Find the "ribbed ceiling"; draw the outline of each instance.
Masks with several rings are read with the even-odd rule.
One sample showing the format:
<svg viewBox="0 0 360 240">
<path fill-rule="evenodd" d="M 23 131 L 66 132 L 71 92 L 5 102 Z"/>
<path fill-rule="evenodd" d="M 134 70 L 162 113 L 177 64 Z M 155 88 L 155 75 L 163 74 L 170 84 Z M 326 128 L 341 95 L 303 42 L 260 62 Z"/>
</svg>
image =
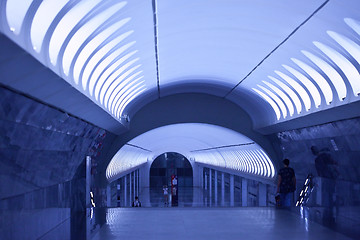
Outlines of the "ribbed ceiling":
<svg viewBox="0 0 360 240">
<path fill-rule="evenodd" d="M 266 107 L 261 114 L 271 116 L 270 121 L 258 120 L 258 126 L 267 126 L 359 100 L 360 88 L 360 2 L 355 0 L 344 1 L 340 0 L 272 1 L 261 0 L 225 1 L 216 0 L 196 1 L 170 1 L 166 0 L 142 1 L 88 0 L 2 0 L 1 5 L 1 31 L 46 66 L 122 123 L 132 114 L 132 103 L 145 105 L 156 98 L 170 94 L 169 89 L 185 86 L 181 91 L 186 92 L 199 91 L 218 95 L 247 108 L 237 97 L 245 91 L 250 93 L 250 100 Z M 191 89 L 193 83 L 208 86 L 222 85 L 224 90 L 214 93 L 211 88 Z M 247 109 L 250 115 L 260 110 L 260 108 Z"/>
<path fill-rule="evenodd" d="M 110 182 L 119 178 L 124 172 L 144 163 L 151 162 L 160 155 L 166 152 L 176 152 L 181 154 L 191 161 L 236 171 L 262 178 L 271 179 L 275 176 L 275 169 L 273 163 L 270 159 L 265 151 L 255 142 L 241 134 L 229 129 L 222 127 L 213 125 L 196 123 L 188 123 L 184 124 L 175 124 L 157 128 L 142 134 L 130 141 L 119 150 L 112 159 L 107 167 L 106 174 L 107 178 Z"/>
</svg>

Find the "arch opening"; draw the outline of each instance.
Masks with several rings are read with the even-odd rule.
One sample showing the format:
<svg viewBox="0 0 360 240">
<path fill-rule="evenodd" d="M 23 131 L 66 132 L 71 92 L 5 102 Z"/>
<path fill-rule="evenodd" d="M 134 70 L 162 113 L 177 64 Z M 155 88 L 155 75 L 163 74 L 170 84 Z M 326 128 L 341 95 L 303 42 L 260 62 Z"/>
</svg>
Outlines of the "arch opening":
<svg viewBox="0 0 360 240">
<path fill-rule="evenodd" d="M 193 198 L 193 169 L 189 160 L 184 156 L 176 152 L 167 152 L 160 155 L 153 161 L 149 170 L 150 199 L 150 203 L 153 207 L 159 205 L 159 203 L 164 202 L 165 206 L 169 204 L 173 206 L 178 206 L 179 202 L 183 204 L 193 202 L 188 200 Z"/>
<path fill-rule="evenodd" d="M 174 152 L 167 152 L 158 156 L 152 163 L 150 169 L 149 179 L 150 183 L 150 188 L 161 188 L 165 185 L 170 186 L 172 185 L 171 180 L 171 176 L 177 176 L 177 183 L 178 187 L 193 187 L 193 170 L 190 161 L 186 157 L 181 154 Z"/>
</svg>

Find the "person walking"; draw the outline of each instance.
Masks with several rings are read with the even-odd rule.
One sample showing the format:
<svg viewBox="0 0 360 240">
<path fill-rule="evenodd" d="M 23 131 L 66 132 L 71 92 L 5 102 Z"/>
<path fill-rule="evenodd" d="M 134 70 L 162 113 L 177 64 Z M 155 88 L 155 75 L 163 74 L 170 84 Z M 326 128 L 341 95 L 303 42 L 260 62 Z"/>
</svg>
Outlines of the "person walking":
<svg viewBox="0 0 360 240">
<path fill-rule="evenodd" d="M 280 206 L 287 207 L 291 207 L 293 198 L 293 192 L 295 191 L 296 187 L 296 180 L 295 173 L 293 169 L 289 167 L 290 162 L 288 158 L 283 160 L 284 167 L 279 170 L 278 175 L 277 193 L 280 193 Z"/>
</svg>

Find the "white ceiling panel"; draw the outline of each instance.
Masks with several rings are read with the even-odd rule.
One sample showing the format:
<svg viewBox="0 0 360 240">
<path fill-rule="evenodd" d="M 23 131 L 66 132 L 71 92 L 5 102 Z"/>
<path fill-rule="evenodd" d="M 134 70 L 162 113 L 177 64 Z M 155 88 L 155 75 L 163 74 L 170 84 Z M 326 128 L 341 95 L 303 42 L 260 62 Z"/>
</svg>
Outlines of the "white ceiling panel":
<svg viewBox="0 0 360 240">
<path fill-rule="evenodd" d="M 252 0 L 242 1 L 220 1 L 216 0 L 192 1 L 179 1 L 157 0 L 157 8 L 159 61 L 160 79 L 161 86 L 176 85 L 188 81 L 212 82 L 217 81 L 222 81 L 234 86 L 244 77 L 270 52 L 298 26 L 317 8 L 321 5 L 324 1 L 256 1 Z"/>
</svg>

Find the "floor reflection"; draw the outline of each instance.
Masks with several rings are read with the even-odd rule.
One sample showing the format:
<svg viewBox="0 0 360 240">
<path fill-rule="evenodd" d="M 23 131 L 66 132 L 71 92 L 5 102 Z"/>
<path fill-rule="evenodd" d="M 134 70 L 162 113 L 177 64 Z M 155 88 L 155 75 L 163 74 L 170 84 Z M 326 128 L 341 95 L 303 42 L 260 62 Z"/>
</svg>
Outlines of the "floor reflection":
<svg viewBox="0 0 360 240">
<path fill-rule="evenodd" d="M 134 239 L 154 239 L 158 240 L 171 238 L 172 239 L 221 239 L 225 240 L 230 239 L 268 239 L 272 240 L 287 239 L 316 239 L 318 240 L 339 239 L 343 240 L 352 239 L 325 227 L 310 221 L 305 221 L 298 215 L 294 214 L 290 211 L 268 207 L 229 208 L 179 207 L 177 208 L 116 208 L 102 209 L 106 214 L 105 223 L 94 231 L 89 239 L 93 240 Z"/>
<path fill-rule="evenodd" d="M 237 207 L 241 206 L 241 199 L 235 199 L 232 203 L 230 200 L 230 192 L 226 192 L 216 191 L 205 190 L 201 188 L 193 187 L 184 187 L 178 189 L 178 202 L 175 206 L 173 203 L 173 196 L 170 194 L 168 198 L 169 204 L 166 204 L 165 198 L 163 194 L 162 188 L 143 188 L 141 192 L 139 197 L 142 203 L 142 207 L 229 207 L 233 206 Z"/>
<path fill-rule="evenodd" d="M 178 206 L 165 205 L 161 189 L 143 189 L 140 196 L 143 204 L 142 208 L 98 208 L 89 213 L 87 229 L 87 239 L 139 239 L 142 233 L 148 239 L 162 239 L 163 234 L 170 236 L 171 232 L 168 228 L 172 229 L 177 239 L 192 238 L 182 231 L 194 231 L 188 227 L 192 225 L 198 228 L 208 228 L 208 224 L 216 229 L 223 228 L 232 233 L 241 235 L 246 239 L 264 239 L 281 239 L 284 235 L 284 228 L 296 232 L 296 236 L 292 235 L 291 239 L 350 239 L 346 235 L 355 239 L 359 239 L 359 231 L 350 224 L 346 219 L 336 218 L 336 225 L 328 226 L 326 215 L 327 209 L 302 207 L 294 208 L 290 211 L 273 207 L 232 207 L 230 201 L 226 200 L 226 196 L 219 195 L 217 201 L 207 190 L 186 188 L 179 191 Z M 214 234 L 218 238 L 198 232 L 192 232 L 198 239 L 231 239 L 229 235 L 220 235 L 215 230 Z M 271 235 L 249 236 L 249 225 L 259 225 L 257 231 L 266 232 Z M 360 216 L 351 212 L 359 212 L 359 208 L 339 208 L 349 218 Z M 238 232 L 238 228 L 243 228 L 243 231 Z M 198 220 L 194 222 L 186 218 Z M 239 206 L 240 202 L 234 203 Z M 212 228 L 207 230 L 211 232 Z M 248 221 L 246 223 L 240 221 Z M 174 226 L 175 222 L 178 226 Z"/>
<path fill-rule="evenodd" d="M 291 211 L 287 211 L 273 207 L 239 207 L 241 201 L 230 202 L 229 193 L 225 193 L 204 190 L 200 188 L 183 188 L 178 190 L 178 204 L 176 208 L 172 203 L 172 197 L 169 198 L 169 205 L 165 205 L 162 189 L 155 189 L 143 188 L 139 196 L 142 203 L 142 208 L 90 208 L 85 212 L 77 212 L 67 208 L 55 208 L 15 211 L 0 211 L 0 239 L 45 239 L 58 240 L 74 239 L 78 240 L 85 239 L 158 239 L 167 238 L 174 235 L 174 239 L 233 239 L 241 236 L 245 239 L 285 239 L 284 229 L 296 232 L 297 236 L 292 236 L 290 231 L 291 239 L 347 239 L 342 233 L 359 240 L 359 229 L 351 223 L 359 222 L 360 208 L 356 207 L 339 207 L 336 214 L 330 216 L 335 218 L 335 225 L 328 226 L 327 213 L 330 209 L 324 207 L 300 208 L 295 208 Z M 198 231 L 194 228 L 203 229 Z"/>
</svg>

